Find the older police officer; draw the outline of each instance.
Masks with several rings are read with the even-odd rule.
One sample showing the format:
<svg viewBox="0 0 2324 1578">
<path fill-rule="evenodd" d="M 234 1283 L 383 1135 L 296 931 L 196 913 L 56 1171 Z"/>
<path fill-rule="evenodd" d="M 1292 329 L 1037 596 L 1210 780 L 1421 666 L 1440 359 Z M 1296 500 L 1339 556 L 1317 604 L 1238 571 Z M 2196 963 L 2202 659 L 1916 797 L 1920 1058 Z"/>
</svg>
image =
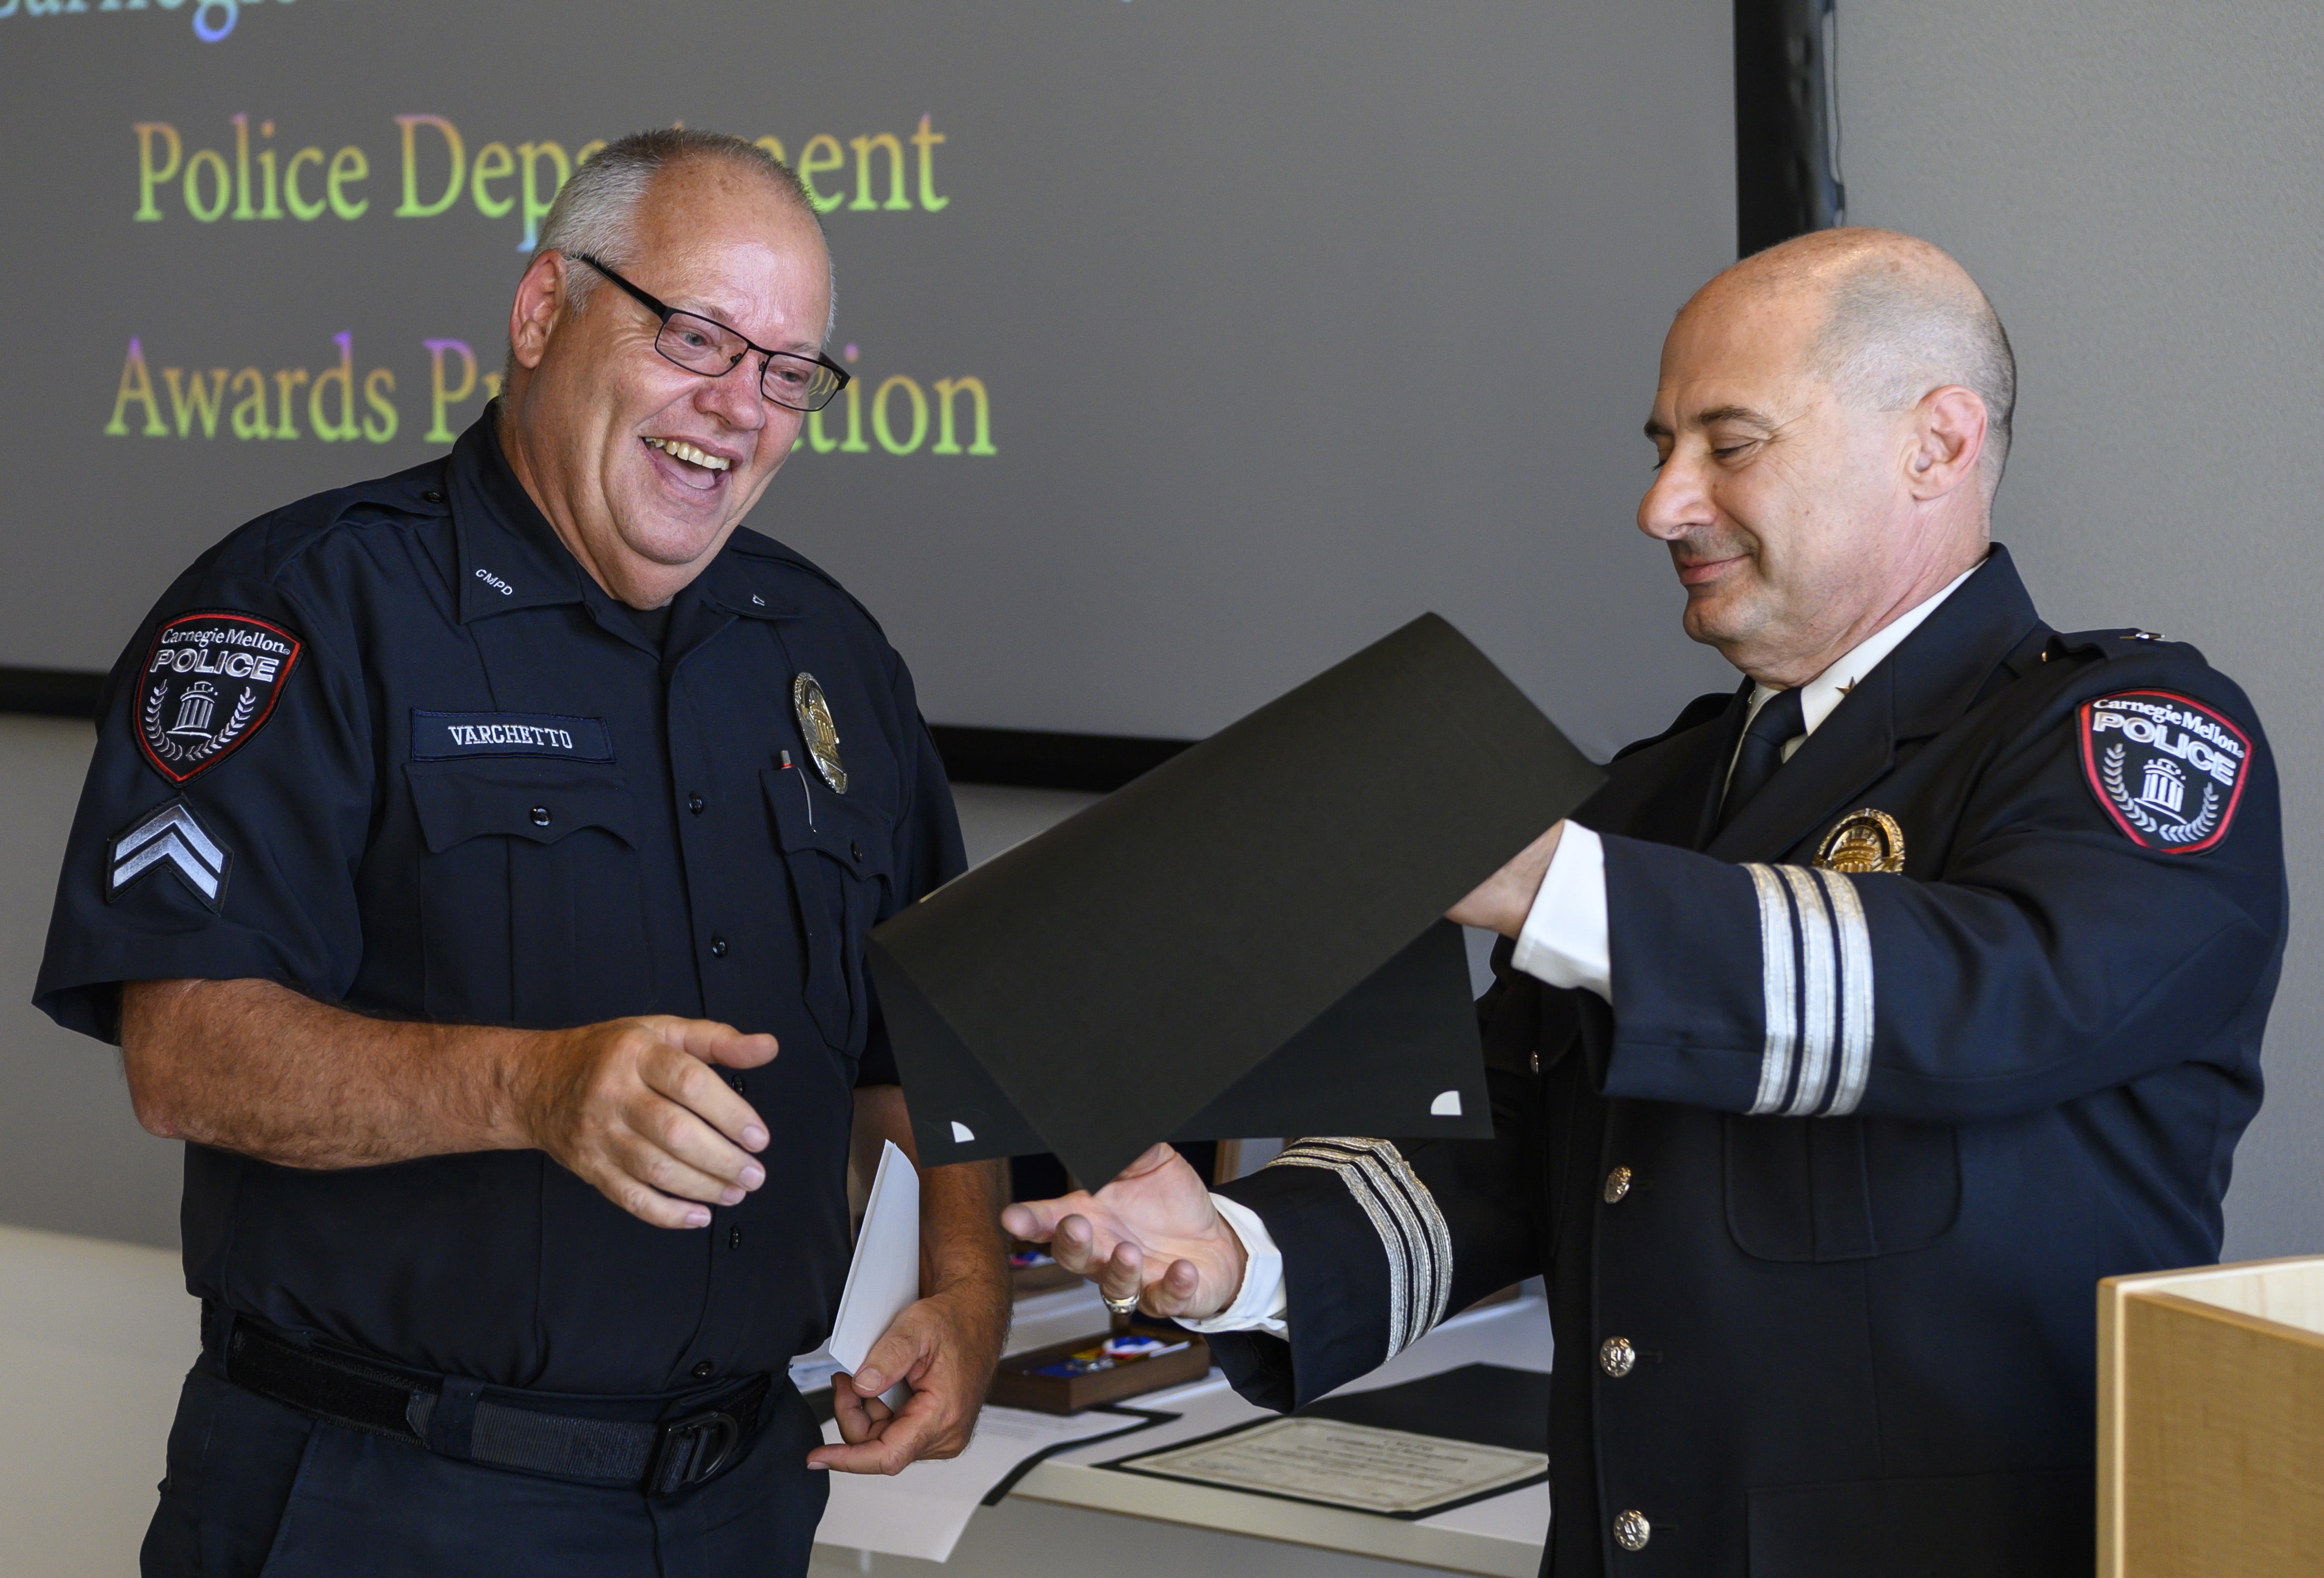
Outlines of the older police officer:
<svg viewBox="0 0 2324 1578">
<path fill-rule="evenodd" d="M 900 1316 L 835 1403 L 846 1444 L 826 1447 L 784 1367 L 825 1337 L 847 1263 L 850 1132 L 912 1143 L 860 945 L 868 927 L 964 867 L 951 798 L 903 664 L 865 611 L 816 566 L 739 524 L 845 374 L 823 356 L 832 277 L 817 221 L 790 172 L 738 140 L 674 130 L 623 138 L 582 166 L 559 198 L 513 301 L 506 390 L 445 459 L 285 507 L 231 534 L 171 586 L 114 671 L 60 883 L 37 1001 L 66 1026 L 120 1039 L 136 1112 L 153 1132 L 189 1140 L 183 1222 L 189 1287 L 204 1300 L 204 1357 L 187 1380 L 143 1562 L 147 1573 L 799 1573 L 828 1483 L 811 1470 L 890 1471 L 964 1444 L 1006 1326 L 1006 1281 L 985 1170 L 937 1168 L 924 1194 L 927 1296 Z M 899 1379 L 917 1389 L 897 1416 L 875 1399 Z"/>
<path fill-rule="evenodd" d="M 2287 925 L 2276 780 L 2250 702 L 2192 648 L 2133 630 L 2061 634 L 2043 623 L 1988 525 L 2014 404 L 2015 363 L 1991 305 L 1953 260 L 1909 236 L 1849 229 L 1803 238 L 1738 263 L 1689 302 L 1668 336 L 1647 429 L 1658 463 L 1637 522 L 1672 555 L 1690 636 L 1716 646 L 1747 678 L 1618 756 L 1601 791 L 1456 908 L 1453 918 L 1505 934 L 1481 1018 L 1499 1138 L 1488 1143 L 1311 1138 L 1216 1199 L 1163 1147 L 1098 1195 L 1010 1208 L 1016 1232 L 1056 1238 L 1058 1260 L 1164 1314 L 1219 1317 L 1218 1356 L 1245 1393 L 1277 1407 L 1303 1403 L 1383 1361 L 1465 1303 L 1527 1274 L 1546 1273 L 1557 1351 L 1549 1426 L 1552 1572 L 1722 1578 L 2043 1578 L 2090 1566 L 2094 1286 L 2100 1276 L 2215 1260 L 2232 1149 L 2260 1101 L 2259 1050 Z"/>
</svg>

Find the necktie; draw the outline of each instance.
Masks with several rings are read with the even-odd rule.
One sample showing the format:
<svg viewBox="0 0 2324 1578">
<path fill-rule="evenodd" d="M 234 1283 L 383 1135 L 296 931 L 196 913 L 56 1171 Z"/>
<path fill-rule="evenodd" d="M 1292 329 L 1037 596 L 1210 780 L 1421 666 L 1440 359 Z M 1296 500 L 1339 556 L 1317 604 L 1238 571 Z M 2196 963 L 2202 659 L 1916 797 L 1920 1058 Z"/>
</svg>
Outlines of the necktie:
<svg viewBox="0 0 2324 1578">
<path fill-rule="evenodd" d="M 1783 765 L 1783 747 L 1787 741 L 1806 732 L 1799 687 L 1777 691 L 1763 704 L 1750 722 L 1740 743 L 1720 811 L 1719 826 L 1722 830 Z"/>
</svg>

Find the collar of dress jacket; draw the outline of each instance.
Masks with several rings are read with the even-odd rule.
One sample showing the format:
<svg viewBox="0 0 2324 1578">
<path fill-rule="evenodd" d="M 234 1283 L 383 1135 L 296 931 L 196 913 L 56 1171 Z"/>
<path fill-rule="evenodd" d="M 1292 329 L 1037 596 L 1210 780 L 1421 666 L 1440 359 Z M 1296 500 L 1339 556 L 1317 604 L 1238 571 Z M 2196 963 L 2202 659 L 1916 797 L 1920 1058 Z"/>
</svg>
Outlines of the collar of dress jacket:
<svg viewBox="0 0 2324 1578">
<path fill-rule="evenodd" d="M 1784 850 L 1816 830 L 1889 769 L 1896 742 L 1937 734 L 1966 712 L 1986 679 L 2041 622 L 2006 549 L 1996 544 L 1986 561 L 1883 660 L 1873 666 L 1768 783 L 1708 845 L 1708 852 L 1727 858 L 1764 858 Z M 1731 752 L 1734 730 L 1718 730 Z M 1711 781 L 1723 782 L 1723 761 Z"/>
<path fill-rule="evenodd" d="M 1827 722 L 1836 722 L 1883 668 L 1890 673 L 1889 728 L 1893 738 L 1918 738 L 1940 733 L 1967 712 L 1982 683 L 2041 621 L 2006 549 L 1996 543 L 1983 565 L 1853 690 Z"/>
<path fill-rule="evenodd" d="M 1799 688 L 1803 726 L 1801 738 L 1812 734 L 1853 690 L 1855 687 L 1943 604 L 1945 601 L 1983 567 L 1981 559 L 1935 594 L 1868 637 Z M 1763 685 L 1755 685 L 1749 692 L 1746 726 L 1779 691 Z"/>
</svg>

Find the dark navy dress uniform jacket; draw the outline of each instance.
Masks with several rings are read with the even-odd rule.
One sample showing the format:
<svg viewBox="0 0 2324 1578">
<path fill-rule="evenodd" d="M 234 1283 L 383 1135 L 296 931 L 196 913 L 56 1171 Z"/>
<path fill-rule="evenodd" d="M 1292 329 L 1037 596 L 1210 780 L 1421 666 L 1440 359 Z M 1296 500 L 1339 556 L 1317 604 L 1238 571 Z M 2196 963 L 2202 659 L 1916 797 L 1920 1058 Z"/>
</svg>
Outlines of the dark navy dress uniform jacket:
<svg viewBox="0 0 2324 1578">
<path fill-rule="evenodd" d="M 2102 1277 L 2216 1260 L 2233 1147 L 2261 1101 L 2260 1038 L 2279 973 L 2288 913 L 2275 776 L 2248 699 L 2190 647 L 2126 632 L 2061 637 L 2041 621 L 2002 549 L 1862 681 L 1723 831 L 1712 831 L 1749 690 L 1697 700 L 1665 734 L 1626 750 L 1578 820 L 1603 835 L 1613 1003 L 1512 972 L 1504 943 L 1480 1015 L 1496 1099 L 1497 1140 L 1310 1148 L 1305 1165 L 1270 1167 L 1225 1190 L 1258 1210 L 1285 1253 L 1289 1342 L 1246 1333 L 1212 1339 L 1239 1389 L 1275 1407 L 1299 1405 L 1378 1364 L 1413 1322 L 1431 1234 L 1384 1235 L 1363 1207 L 1367 1190 L 1443 1219 L 1451 1250 L 1449 1309 L 1532 1274 L 1546 1275 L 1557 1348 L 1551 1423 L 1553 1523 L 1546 1570 L 1582 1575 L 2054 1574 L 2088 1570 L 2093 1536 L 2095 1282 Z M 2225 835 L 2196 854 L 2151 849 L 2109 817 L 2080 752 L 2083 703 L 2146 689 L 2190 699 L 2251 743 Z M 1906 844 L 1901 873 L 1806 871 L 1835 823 L 1867 807 L 1893 817 Z M 1320 1169 L 1317 1153 L 1363 1162 Z"/>
<path fill-rule="evenodd" d="M 236 531 L 171 586 L 110 678 L 95 758 L 66 856 L 36 1001 L 65 1026 L 115 1036 L 117 982 L 153 978 L 258 978 L 382 1018 L 553 1029 L 646 1012 L 710 1018 L 780 1038 L 772 1064 L 729 1076 L 768 1124 L 765 1186 L 699 1232 L 668 1232 L 634 1220 L 540 1151 L 491 1152 L 323 1172 L 189 1146 L 182 1220 L 189 1288 L 248 1316 L 428 1370 L 557 1393 L 650 1394 L 783 1368 L 825 1337 L 850 1254 L 844 1181 L 853 1087 L 897 1078 L 861 956 L 863 933 L 964 866 L 951 797 L 904 665 L 866 612 L 823 572 L 779 543 L 742 529 L 676 600 L 659 648 L 561 546 L 501 456 L 487 413 L 443 461 L 291 505 Z M 256 732 L 182 785 L 167 781 L 136 743 L 152 632 L 188 611 L 223 611 L 290 632 L 303 647 Z M 123 834 L 177 800 L 227 862 L 216 905 L 169 859 L 111 891 Z M 818 776 L 793 706 L 795 676 L 818 680 L 840 737 L 846 793 Z"/>
</svg>

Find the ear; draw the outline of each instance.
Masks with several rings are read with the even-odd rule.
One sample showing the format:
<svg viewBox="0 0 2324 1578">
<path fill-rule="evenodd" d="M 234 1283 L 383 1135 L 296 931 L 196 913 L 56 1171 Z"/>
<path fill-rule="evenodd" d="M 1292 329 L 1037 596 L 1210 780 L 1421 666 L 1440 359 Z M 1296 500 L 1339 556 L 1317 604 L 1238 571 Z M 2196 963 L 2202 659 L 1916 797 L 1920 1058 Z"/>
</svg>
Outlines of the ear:
<svg viewBox="0 0 2324 1578">
<path fill-rule="evenodd" d="M 1987 432 L 1987 411 L 1982 397 L 1965 386 L 1948 385 L 1931 392 L 1915 405 L 1907 424 L 1911 445 L 1905 458 L 1905 484 L 1916 500 L 1932 502 L 1948 494 L 1976 477 Z"/>
<path fill-rule="evenodd" d="M 562 254 L 548 250 L 536 255 L 521 279 L 511 310 L 509 335 L 514 362 L 528 372 L 537 369 L 544 358 L 550 335 L 567 312 L 569 268 Z"/>
</svg>

